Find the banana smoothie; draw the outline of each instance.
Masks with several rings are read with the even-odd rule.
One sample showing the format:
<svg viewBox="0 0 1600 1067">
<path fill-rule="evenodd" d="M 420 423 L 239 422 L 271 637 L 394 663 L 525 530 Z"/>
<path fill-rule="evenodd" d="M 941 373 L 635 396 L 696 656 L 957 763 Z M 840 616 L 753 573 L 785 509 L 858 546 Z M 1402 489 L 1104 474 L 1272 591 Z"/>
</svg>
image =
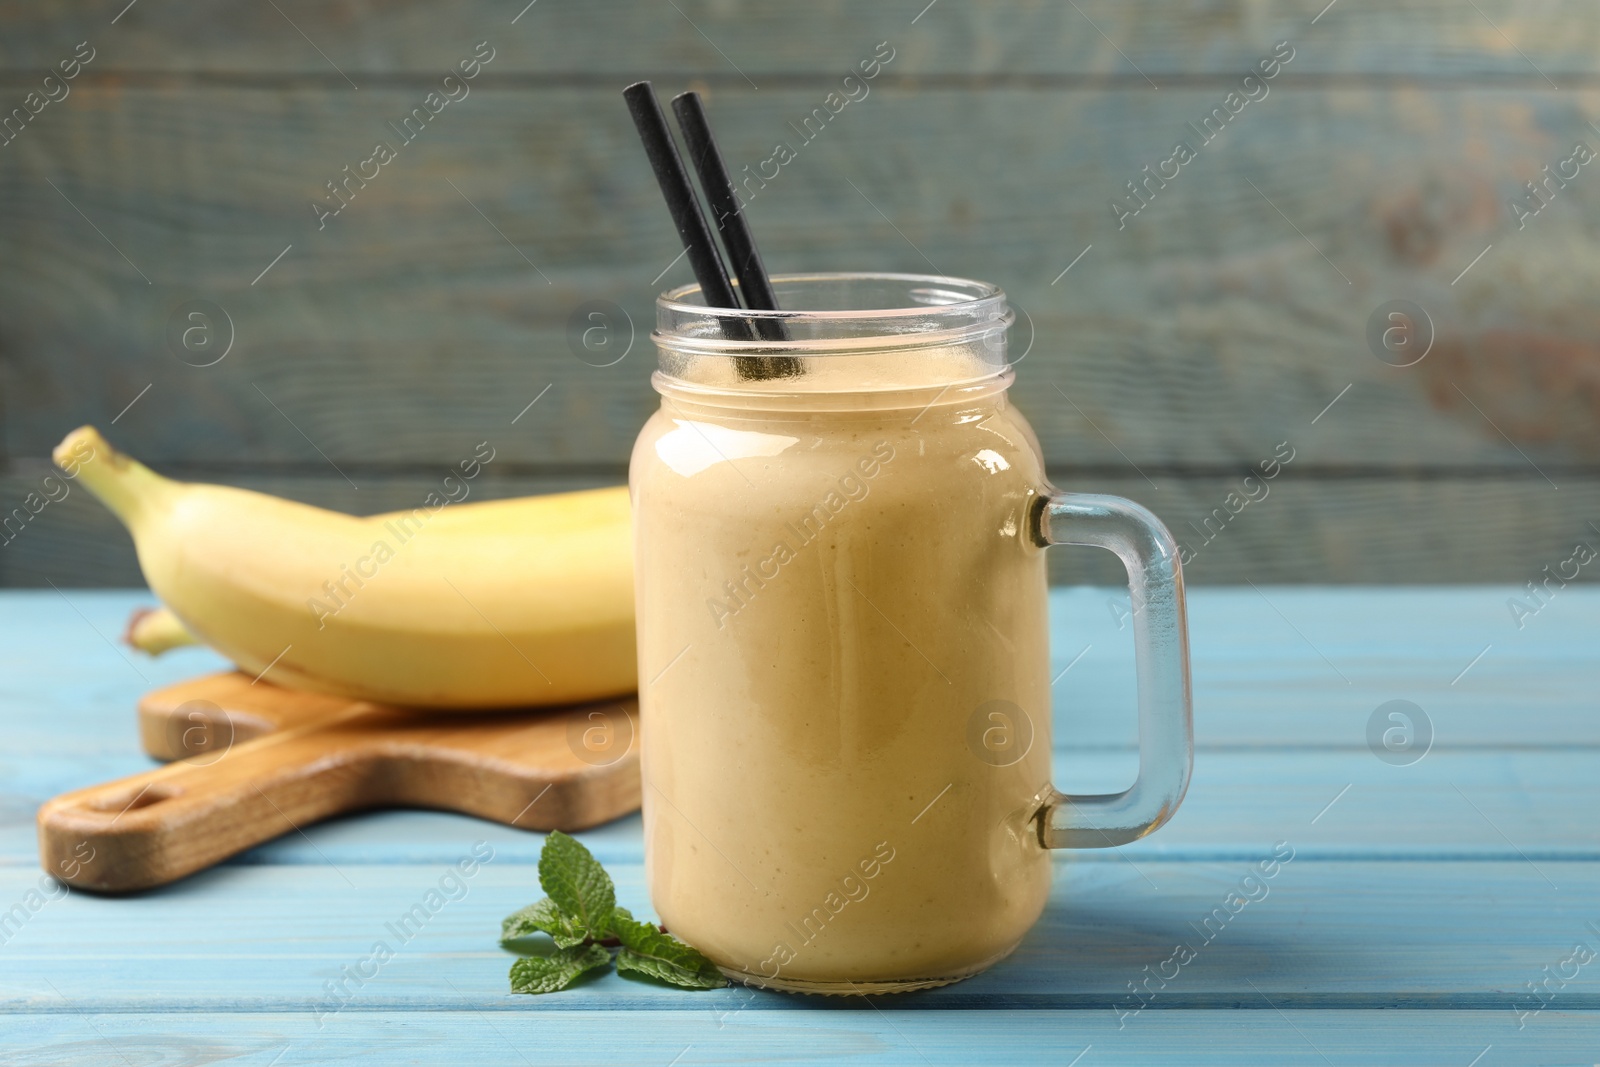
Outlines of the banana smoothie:
<svg viewBox="0 0 1600 1067">
<path fill-rule="evenodd" d="M 1030 534 L 1030 516 L 1046 483 L 1035 435 L 1005 395 L 1011 372 L 980 344 L 965 340 L 799 357 L 790 373 L 769 377 L 758 363 L 703 352 L 672 359 L 672 338 L 657 334 L 665 368 L 655 378 L 663 403 L 639 437 L 632 457 L 647 873 L 652 900 L 664 924 L 739 980 L 775 988 L 846 993 L 938 985 L 976 972 L 1012 950 L 1042 912 L 1051 874 L 1035 817 L 1051 795 L 1046 560 Z"/>
</svg>

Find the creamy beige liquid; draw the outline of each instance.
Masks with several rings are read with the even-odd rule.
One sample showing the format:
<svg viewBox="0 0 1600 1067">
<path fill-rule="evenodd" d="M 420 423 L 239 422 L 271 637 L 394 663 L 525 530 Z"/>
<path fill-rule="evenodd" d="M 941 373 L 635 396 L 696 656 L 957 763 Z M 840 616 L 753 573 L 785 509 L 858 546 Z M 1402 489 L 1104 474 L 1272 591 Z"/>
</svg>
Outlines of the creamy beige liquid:
<svg viewBox="0 0 1600 1067">
<path fill-rule="evenodd" d="M 1032 820 L 1049 793 L 1050 751 L 1045 561 L 1028 537 L 1028 512 L 1045 481 L 1034 435 L 995 379 L 987 388 L 954 389 L 928 407 L 929 390 L 860 397 L 859 410 L 755 409 L 736 398 L 690 399 L 667 387 L 633 454 L 646 858 L 652 901 L 666 926 L 744 980 L 776 987 L 846 992 L 935 983 L 974 973 L 1011 950 L 1038 917 L 1048 894 L 1050 865 Z M 818 407 L 853 405 L 833 392 Z"/>
</svg>

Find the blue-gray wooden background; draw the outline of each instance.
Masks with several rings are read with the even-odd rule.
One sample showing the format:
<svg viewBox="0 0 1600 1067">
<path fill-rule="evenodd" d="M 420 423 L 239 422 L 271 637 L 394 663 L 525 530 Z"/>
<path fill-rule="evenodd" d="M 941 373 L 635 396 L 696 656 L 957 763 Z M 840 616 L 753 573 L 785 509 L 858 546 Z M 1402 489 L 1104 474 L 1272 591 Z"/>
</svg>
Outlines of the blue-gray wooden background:
<svg viewBox="0 0 1600 1067">
<path fill-rule="evenodd" d="M 497 451 L 476 492 L 505 496 L 621 481 L 634 432 L 654 404 L 648 334 L 654 293 L 690 278 L 618 94 L 634 78 L 703 92 L 734 168 L 763 162 L 884 41 L 894 57 L 750 203 L 771 268 L 933 270 L 999 282 L 1026 313 L 1017 401 L 1035 424 L 1059 485 L 1124 493 L 1148 502 L 1193 549 L 1192 582 L 1530 581 L 1600 538 L 1600 234 L 1600 164 L 1572 163 L 1578 145 L 1600 152 L 1600 7 L 1591 0 L 972 0 L 756 3 L 751 0 L 475 0 L 471 2 L 6 0 L 0 12 L 0 302 L 1 584 L 134 585 L 139 577 L 128 537 L 82 489 L 37 507 L 52 444 L 87 421 L 144 461 L 178 476 L 239 484 L 356 512 L 410 505 L 484 439 Z M 312 204 L 371 153 L 483 41 L 489 64 L 321 230 Z M 580 358 L 569 341 L 568 319 L 591 300 L 624 308 L 638 335 L 620 363 Z M 1280 41 L 1294 56 L 1209 144 L 1191 132 Z M 1394 300 L 1423 309 L 1428 353 L 1411 367 L 1368 335 Z M 1185 139 L 1198 153 L 1120 229 L 1111 203 Z M 1295 454 L 1260 499 L 1194 533 L 1283 441 Z M 213 339 L 232 345 L 217 364 L 173 340 L 198 300 L 223 311 Z M 1056 554 L 1057 580 L 1102 579 L 1112 574 L 1092 553 Z M 93 56 L 70 81 L 45 78 L 77 54 Z"/>
</svg>

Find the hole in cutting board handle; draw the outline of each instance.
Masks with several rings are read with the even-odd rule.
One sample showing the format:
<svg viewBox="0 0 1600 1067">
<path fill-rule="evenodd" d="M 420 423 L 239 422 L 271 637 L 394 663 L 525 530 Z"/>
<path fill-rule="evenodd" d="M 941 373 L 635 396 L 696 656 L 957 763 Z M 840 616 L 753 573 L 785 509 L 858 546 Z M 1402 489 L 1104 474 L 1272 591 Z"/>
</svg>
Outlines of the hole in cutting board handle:
<svg viewBox="0 0 1600 1067">
<path fill-rule="evenodd" d="M 182 794 L 182 788 L 158 783 L 152 783 L 138 789 L 130 789 L 117 793 L 93 798 L 85 802 L 85 807 L 98 812 L 122 814 L 128 811 L 149 807 L 160 802 L 172 799 Z"/>
</svg>

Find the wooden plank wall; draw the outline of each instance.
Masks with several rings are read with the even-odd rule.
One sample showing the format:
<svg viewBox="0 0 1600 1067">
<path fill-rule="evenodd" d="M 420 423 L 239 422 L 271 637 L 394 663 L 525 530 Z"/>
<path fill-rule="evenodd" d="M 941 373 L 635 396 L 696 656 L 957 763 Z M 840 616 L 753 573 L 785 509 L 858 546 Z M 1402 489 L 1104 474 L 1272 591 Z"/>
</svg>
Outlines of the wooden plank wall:
<svg viewBox="0 0 1600 1067">
<path fill-rule="evenodd" d="M 93 421 L 134 454 L 175 474 L 257 487 L 349 511 L 388 509 L 419 499 L 444 468 L 488 438 L 498 451 L 479 491 L 501 496 L 621 481 L 632 437 L 652 406 L 648 334 L 654 293 L 689 278 L 617 93 L 638 76 L 704 91 L 734 167 L 765 161 L 780 140 L 799 150 L 749 206 L 772 269 L 936 269 L 1000 282 L 1027 313 L 1017 400 L 1036 427 L 1059 485 L 1130 494 L 1150 504 L 1195 549 L 1194 582 L 1524 582 L 1600 535 L 1600 242 L 1600 167 L 1567 163 L 1579 142 L 1600 153 L 1600 15 L 1589 0 L 1220 0 L 823 2 L 544 0 L 101 4 L 0 3 L 0 116 L 13 114 L 75 50 L 94 57 L 0 148 L 0 508 L 12 513 L 48 472 L 48 448 L 74 425 Z M 19 525 L 0 549 L 0 585 L 137 584 L 132 546 L 100 507 L 78 490 Z M 482 41 L 482 72 L 321 229 L 312 204 L 360 161 Z M 614 301 L 633 320 L 635 347 L 615 366 L 591 367 L 568 349 L 567 318 L 591 300 Z M 1419 364 L 1391 367 L 1368 344 L 1369 319 L 1394 299 L 1421 305 L 1433 324 L 1433 346 Z M 234 344 L 213 367 L 179 360 L 167 338 L 174 311 L 197 299 L 226 310 Z M 1282 441 L 1294 461 L 1208 544 L 1191 532 Z M 1283 40 L 1294 55 L 1208 144 L 1190 132 Z M 894 57 L 808 144 L 792 129 L 874 51 Z M 1196 156 L 1121 225 L 1111 204 L 1185 138 Z M 1109 561 L 1058 553 L 1057 580 L 1107 580 Z M 1550 183 L 1537 215 L 1511 207 L 1546 167 L 1577 176 Z"/>
</svg>

